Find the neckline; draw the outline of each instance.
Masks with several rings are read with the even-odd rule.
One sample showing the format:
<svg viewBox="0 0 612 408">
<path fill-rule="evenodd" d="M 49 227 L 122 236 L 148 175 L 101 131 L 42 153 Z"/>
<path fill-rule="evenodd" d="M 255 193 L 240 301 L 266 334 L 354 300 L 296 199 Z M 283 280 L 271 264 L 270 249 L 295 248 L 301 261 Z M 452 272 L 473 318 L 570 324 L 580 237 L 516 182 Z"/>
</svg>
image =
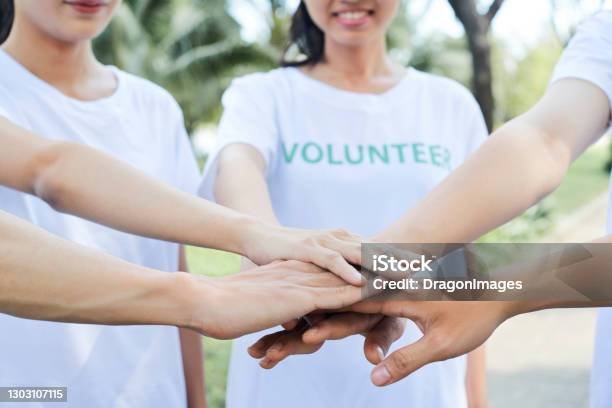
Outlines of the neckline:
<svg viewBox="0 0 612 408">
<path fill-rule="evenodd" d="M 400 92 L 404 84 L 413 76 L 413 68 L 407 67 L 400 80 L 393 86 L 387 90 L 381 93 L 361 92 L 351 91 L 344 89 L 335 86 L 314 78 L 304 73 L 297 67 L 290 67 L 289 69 L 293 71 L 300 78 L 310 83 L 310 85 L 316 87 L 322 92 L 331 94 L 335 94 L 335 96 L 342 95 L 352 98 L 375 99 L 386 99 L 391 97 L 397 93 Z"/>
<path fill-rule="evenodd" d="M 116 86 L 113 92 L 109 95 L 97 99 L 89 100 L 82 100 L 66 94 L 60 90 L 36 75 L 29 70 L 4 50 L 0 49 L 0 55 L 16 68 L 20 74 L 24 76 L 28 80 L 43 88 L 70 103 L 82 106 L 92 106 L 110 101 L 112 101 L 117 98 L 123 88 L 123 80 L 120 75 L 121 71 L 116 66 L 110 65 L 105 65 L 112 73 L 114 75 L 116 82 Z"/>
</svg>

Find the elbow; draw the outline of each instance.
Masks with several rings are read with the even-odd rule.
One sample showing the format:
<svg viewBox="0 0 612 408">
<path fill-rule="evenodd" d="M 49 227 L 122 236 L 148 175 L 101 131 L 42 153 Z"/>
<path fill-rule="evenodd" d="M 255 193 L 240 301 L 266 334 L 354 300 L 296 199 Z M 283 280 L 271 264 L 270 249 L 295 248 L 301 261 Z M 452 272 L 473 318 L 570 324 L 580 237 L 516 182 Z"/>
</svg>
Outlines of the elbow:
<svg viewBox="0 0 612 408">
<path fill-rule="evenodd" d="M 537 148 L 535 150 L 540 159 L 538 164 L 539 168 L 537 180 L 540 187 L 538 201 L 551 193 L 559 187 L 566 175 L 572 160 L 572 155 L 571 148 L 565 143 L 554 135 L 546 131 L 540 131 L 536 137 Z"/>
<path fill-rule="evenodd" d="M 562 140 L 547 130 L 523 120 L 515 120 L 497 131 L 495 137 L 506 141 L 500 144 L 506 151 L 502 157 L 522 157 L 521 168 L 514 171 L 521 175 L 518 179 L 523 180 L 521 188 L 526 189 L 525 193 L 531 197 L 530 201 L 534 203 L 539 201 L 557 189 L 565 177 L 572 159 L 571 148 Z"/>
<path fill-rule="evenodd" d="M 74 143 L 66 142 L 55 142 L 46 146 L 37 152 L 29 164 L 31 177 L 31 192 L 36 196 L 44 201 L 56 211 L 62 211 L 63 205 L 69 198 L 70 189 L 68 183 L 69 178 L 67 172 L 70 171 L 66 168 L 67 156 L 71 155 L 75 147 Z"/>
</svg>

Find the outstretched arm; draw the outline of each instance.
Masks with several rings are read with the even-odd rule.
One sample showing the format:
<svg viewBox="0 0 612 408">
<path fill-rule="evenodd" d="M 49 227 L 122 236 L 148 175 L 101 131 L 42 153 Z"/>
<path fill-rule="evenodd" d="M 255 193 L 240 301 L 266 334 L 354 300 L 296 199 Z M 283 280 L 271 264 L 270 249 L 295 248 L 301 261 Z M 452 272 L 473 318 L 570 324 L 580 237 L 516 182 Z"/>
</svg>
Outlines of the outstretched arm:
<svg viewBox="0 0 612 408">
<path fill-rule="evenodd" d="M 0 184 L 40 197 L 58 211 L 73 214 L 129 233 L 186 244 L 220 249 L 244 255 L 258 264 L 266 264 L 275 260 L 294 259 L 313 263 L 331 270 L 351 283 L 358 284 L 361 276 L 343 259 L 359 259 L 359 243 L 333 233 L 295 230 L 272 225 L 185 193 L 152 179 L 134 168 L 103 153 L 77 143 L 53 141 L 36 136 L 0 116 Z"/>
<path fill-rule="evenodd" d="M 471 242 L 487 232 L 520 214 L 554 190 L 562 181 L 571 162 L 604 133 L 610 118 L 610 107 L 607 97 L 601 89 L 586 81 L 574 79 L 563 79 L 553 84 L 544 96 L 532 109 L 501 127 L 463 164 L 390 228 L 380 234 L 378 240 L 385 242 Z"/>
<path fill-rule="evenodd" d="M 166 273 L 138 266 L 58 238 L 13 216 L 0 212 L 0 312 L 26 318 L 57 321 L 120 325 L 136 325 L 140 324 L 171 325 L 196 330 L 206 335 L 219 338 L 233 338 L 292 320 L 318 309 L 344 307 L 361 299 L 360 289 L 346 284 L 339 278 L 314 266 L 295 261 L 279 262 L 230 277 L 218 278 L 203 278 L 184 273 Z"/>
</svg>

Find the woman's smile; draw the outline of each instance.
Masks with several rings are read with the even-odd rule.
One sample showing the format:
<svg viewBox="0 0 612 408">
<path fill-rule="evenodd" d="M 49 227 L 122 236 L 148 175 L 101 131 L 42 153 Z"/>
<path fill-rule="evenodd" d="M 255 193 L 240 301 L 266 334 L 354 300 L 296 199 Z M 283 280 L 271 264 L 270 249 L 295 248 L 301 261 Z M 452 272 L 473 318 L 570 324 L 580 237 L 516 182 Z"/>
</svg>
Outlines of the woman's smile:
<svg viewBox="0 0 612 408">
<path fill-rule="evenodd" d="M 345 10 L 332 12 L 332 16 L 338 23 L 347 28 L 356 28 L 364 26 L 370 21 L 371 17 L 375 14 L 374 10 L 358 9 L 349 9 Z"/>
</svg>

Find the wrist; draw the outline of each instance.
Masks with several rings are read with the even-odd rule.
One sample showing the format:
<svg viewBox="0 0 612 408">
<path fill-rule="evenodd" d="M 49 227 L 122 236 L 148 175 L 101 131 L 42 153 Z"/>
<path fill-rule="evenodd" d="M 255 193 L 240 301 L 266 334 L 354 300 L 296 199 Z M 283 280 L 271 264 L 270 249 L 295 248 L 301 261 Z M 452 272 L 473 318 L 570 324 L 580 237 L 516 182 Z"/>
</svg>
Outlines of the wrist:
<svg viewBox="0 0 612 408">
<path fill-rule="evenodd" d="M 269 232 L 267 226 L 261 221 L 253 217 L 247 216 L 240 216 L 242 217 L 235 222 L 239 227 L 236 236 L 236 249 L 235 253 L 239 254 L 248 258 L 252 251 L 265 240 Z"/>
<path fill-rule="evenodd" d="M 166 300 L 165 304 L 170 304 L 167 308 L 166 324 L 194 330 L 203 333 L 208 325 L 206 320 L 211 310 L 214 310 L 213 306 L 209 304 L 214 294 L 212 279 L 198 276 L 183 272 L 169 273 L 169 282 L 166 284 L 164 296 Z"/>
<path fill-rule="evenodd" d="M 543 302 L 533 301 L 500 301 L 496 303 L 501 304 L 502 314 L 505 320 L 518 315 L 527 313 L 548 308 L 548 305 Z"/>
<path fill-rule="evenodd" d="M 228 322 L 224 321 L 223 310 L 228 307 L 231 297 L 225 282 L 232 277 L 218 278 L 211 278 L 178 272 L 174 274 L 174 283 L 171 290 L 171 297 L 177 306 L 172 325 L 193 330 L 209 337 L 221 339 L 226 338 L 223 330 Z"/>
</svg>

